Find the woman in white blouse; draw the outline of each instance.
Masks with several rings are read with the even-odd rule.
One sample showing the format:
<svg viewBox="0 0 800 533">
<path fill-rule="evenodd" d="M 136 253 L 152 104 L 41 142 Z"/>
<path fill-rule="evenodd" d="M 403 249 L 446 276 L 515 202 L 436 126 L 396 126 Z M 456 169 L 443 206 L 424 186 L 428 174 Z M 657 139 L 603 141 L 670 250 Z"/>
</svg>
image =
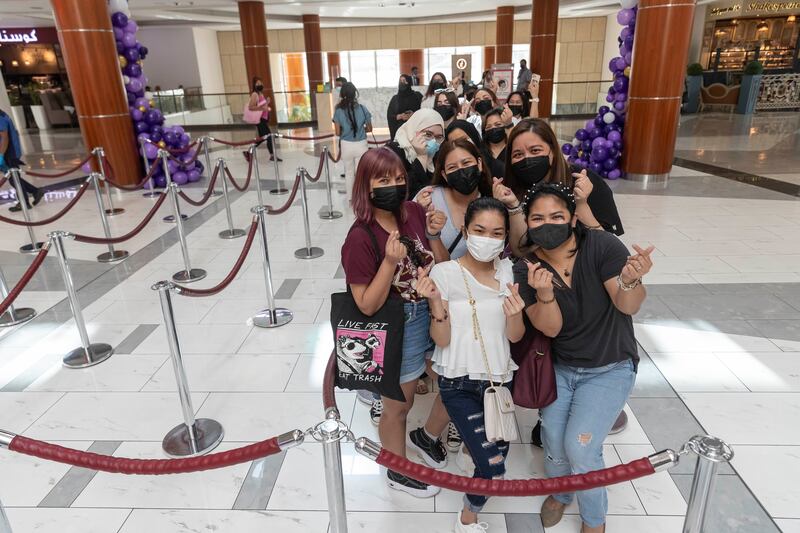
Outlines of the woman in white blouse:
<svg viewBox="0 0 800 533">
<path fill-rule="evenodd" d="M 509 226 L 508 212 L 502 203 L 488 196 L 470 202 L 465 214 L 463 231 L 468 253 L 457 260 L 436 264 L 427 277 L 421 271 L 417 286 L 417 292 L 429 299 L 431 318 L 431 336 L 436 345 L 433 357 L 433 369 L 438 374 L 441 398 L 452 420 L 462 437 L 475 465 L 474 477 L 486 479 L 499 478 L 505 474 L 505 461 L 510 446 L 506 441 L 488 442 L 484 426 L 484 393 L 489 386 L 509 383 L 517 367 L 511 359 L 510 342 L 518 342 L 525 332 L 521 313 L 524 306 L 514 281 L 510 259 L 499 259 L 506 245 Z M 483 533 L 488 526 L 478 523 L 478 514 L 486 503 L 487 496 L 465 495 L 463 508 L 456 520 L 454 531 L 458 533 Z"/>
</svg>

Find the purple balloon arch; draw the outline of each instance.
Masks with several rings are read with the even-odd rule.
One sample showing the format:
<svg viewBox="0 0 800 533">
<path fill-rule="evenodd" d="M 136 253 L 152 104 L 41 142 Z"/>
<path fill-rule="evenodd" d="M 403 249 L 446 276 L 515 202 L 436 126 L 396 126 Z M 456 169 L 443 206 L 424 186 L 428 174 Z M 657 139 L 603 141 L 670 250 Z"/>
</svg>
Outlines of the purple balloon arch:
<svg viewBox="0 0 800 533">
<path fill-rule="evenodd" d="M 135 38 L 139 27 L 130 17 L 126 0 L 109 0 L 109 8 L 121 73 L 125 86 L 133 128 L 141 147 L 143 143 L 145 155 L 152 165 L 156 158 L 159 148 L 174 150 L 186 150 L 192 139 L 179 125 L 165 126 L 163 113 L 155 106 L 154 101 L 145 98 L 145 88 L 149 79 L 143 74 L 143 62 L 150 51 Z M 181 184 L 199 180 L 204 169 L 201 161 L 191 161 L 195 153 L 189 152 L 179 157 L 181 163 L 169 162 L 171 176 L 176 183 Z M 167 181 L 160 163 L 153 174 L 156 187 L 164 187 Z M 146 186 L 152 186 L 149 181 Z"/>
<path fill-rule="evenodd" d="M 589 168 L 607 179 L 618 179 L 623 175 L 620 167 L 622 152 L 624 148 L 622 140 L 627 110 L 635 26 L 638 8 L 634 5 L 629 8 L 622 8 L 617 15 L 617 20 L 623 27 L 618 38 L 620 55 L 609 62 L 609 69 L 613 75 L 613 84 L 609 87 L 606 100 L 609 104 L 600 107 L 595 118 L 588 120 L 583 128 L 577 130 L 573 142 L 562 145 L 562 150 L 570 162 L 584 168 Z M 631 3 L 627 0 L 625 4 Z"/>
</svg>

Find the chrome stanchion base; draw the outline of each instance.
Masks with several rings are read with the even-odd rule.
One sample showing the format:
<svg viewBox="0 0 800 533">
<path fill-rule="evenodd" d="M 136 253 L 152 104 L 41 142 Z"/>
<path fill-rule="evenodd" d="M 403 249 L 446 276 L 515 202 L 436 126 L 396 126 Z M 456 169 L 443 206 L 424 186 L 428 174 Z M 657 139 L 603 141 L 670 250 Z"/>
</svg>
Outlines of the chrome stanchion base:
<svg viewBox="0 0 800 533">
<path fill-rule="evenodd" d="M 293 317 L 293 314 L 291 310 L 284 308 L 277 308 L 273 310 L 265 309 L 256 314 L 252 319 L 255 326 L 263 328 L 273 328 L 282 326 L 292 321 Z"/>
<path fill-rule="evenodd" d="M 269 194 L 274 195 L 284 195 L 289 193 L 289 189 L 282 187 L 278 188 L 277 188 L 269 190 Z"/>
<path fill-rule="evenodd" d="M 172 276 L 173 281 L 181 283 L 188 283 L 201 280 L 207 276 L 207 273 L 204 269 L 193 268 L 189 271 L 183 270 L 176 273 Z"/>
<path fill-rule="evenodd" d="M 37 312 L 31 308 L 15 308 L 13 316 L 9 311 L 0 316 L 0 327 L 9 327 L 21 324 L 29 321 L 37 316 Z"/>
<path fill-rule="evenodd" d="M 223 192 L 215 189 L 215 190 L 212 191 L 211 196 L 214 197 L 218 197 L 223 195 Z"/>
<path fill-rule="evenodd" d="M 195 419 L 194 431 L 197 440 L 192 444 L 189 428 L 184 423 L 177 426 L 166 435 L 162 442 L 162 448 L 166 455 L 173 458 L 200 456 L 212 451 L 223 441 L 224 431 L 220 423 L 211 419 Z"/>
<path fill-rule="evenodd" d="M 319 215 L 320 219 L 329 220 L 337 219 L 343 216 L 342 212 L 334 210 L 330 211 L 326 208 L 324 208 L 319 211 Z"/>
<path fill-rule="evenodd" d="M 294 252 L 295 257 L 299 259 L 314 259 L 320 257 L 324 255 L 324 249 L 317 247 L 312 247 L 308 248 L 304 247 L 299 249 Z"/>
<path fill-rule="evenodd" d="M 113 349 L 110 345 L 102 343 L 94 343 L 89 345 L 87 357 L 87 351 L 82 347 L 77 348 L 68 353 L 63 359 L 63 366 L 74 369 L 79 369 L 94 366 L 108 359 L 113 353 Z"/>
<path fill-rule="evenodd" d="M 160 191 L 151 190 L 142 194 L 143 197 L 150 198 L 158 197 L 161 193 Z"/>
<path fill-rule="evenodd" d="M 175 219 L 174 215 L 167 215 L 169 216 L 165 216 L 162 220 L 165 222 L 171 223 L 175 223 Z M 187 215 L 182 213 L 181 216 L 181 220 L 187 220 L 188 216 Z"/>
<path fill-rule="evenodd" d="M 104 210 L 107 216 L 113 216 L 121 214 L 125 212 L 125 208 L 116 208 L 112 209 L 106 209 Z"/>
<path fill-rule="evenodd" d="M 124 250 L 116 250 L 113 252 L 108 252 L 101 254 L 97 256 L 97 261 L 103 263 L 110 263 L 122 260 L 129 256 L 129 252 Z"/>
<path fill-rule="evenodd" d="M 246 235 L 248 233 L 242 229 L 234 229 L 232 230 L 224 230 L 218 233 L 220 238 L 225 239 L 233 239 L 241 237 Z"/>
<path fill-rule="evenodd" d="M 37 253 L 41 250 L 44 244 L 43 242 L 37 242 L 35 243 L 27 244 L 20 247 L 19 250 L 22 253 L 28 253 L 32 254 Z"/>
</svg>

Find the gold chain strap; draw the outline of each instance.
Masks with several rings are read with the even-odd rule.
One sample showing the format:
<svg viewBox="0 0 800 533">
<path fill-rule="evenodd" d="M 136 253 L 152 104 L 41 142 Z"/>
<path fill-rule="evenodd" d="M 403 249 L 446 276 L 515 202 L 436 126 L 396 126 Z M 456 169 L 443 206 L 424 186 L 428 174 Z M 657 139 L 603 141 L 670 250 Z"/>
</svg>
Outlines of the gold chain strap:
<svg viewBox="0 0 800 533">
<path fill-rule="evenodd" d="M 457 259 L 456 262 L 459 265 L 465 285 L 468 297 L 468 301 L 472 310 L 473 333 L 474 339 L 479 341 L 480 346 L 487 372 L 489 381 L 491 387 L 496 387 L 492 379 L 493 375 L 485 348 L 484 341 L 480 329 L 477 311 L 476 302 L 473 296 L 466 276 L 465 269 Z M 504 376 L 507 375 L 508 367 Z"/>
</svg>

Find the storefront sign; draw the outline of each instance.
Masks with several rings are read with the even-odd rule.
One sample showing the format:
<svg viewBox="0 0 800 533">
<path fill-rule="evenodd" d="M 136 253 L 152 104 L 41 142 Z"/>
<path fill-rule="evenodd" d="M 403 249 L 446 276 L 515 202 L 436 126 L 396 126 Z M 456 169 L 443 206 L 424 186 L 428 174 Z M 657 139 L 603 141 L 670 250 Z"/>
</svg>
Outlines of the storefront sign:
<svg viewBox="0 0 800 533">
<path fill-rule="evenodd" d="M 782 2 L 757 1 L 753 1 L 745 3 L 738 3 L 722 2 L 712 5 L 709 10 L 709 18 L 718 19 L 728 19 L 742 17 L 754 17 L 800 13 L 800 0 L 791 0 Z"/>
<path fill-rule="evenodd" d="M 58 38 L 56 29 L 51 27 L 39 27 L 37 28 L 10 28 L 0 29 L 0 44 L 16 44 L 20 45 L 33 44 L 58 44 Z"/>
<path fill-rule="evenodd" d="M 0 30 L 0 43 L 22 43 L 26 44 L 39 42 L 36 29 L 32 29 L 28 32 L 14 33 L 10 33 L 6 30 Z"/>
</svg>

